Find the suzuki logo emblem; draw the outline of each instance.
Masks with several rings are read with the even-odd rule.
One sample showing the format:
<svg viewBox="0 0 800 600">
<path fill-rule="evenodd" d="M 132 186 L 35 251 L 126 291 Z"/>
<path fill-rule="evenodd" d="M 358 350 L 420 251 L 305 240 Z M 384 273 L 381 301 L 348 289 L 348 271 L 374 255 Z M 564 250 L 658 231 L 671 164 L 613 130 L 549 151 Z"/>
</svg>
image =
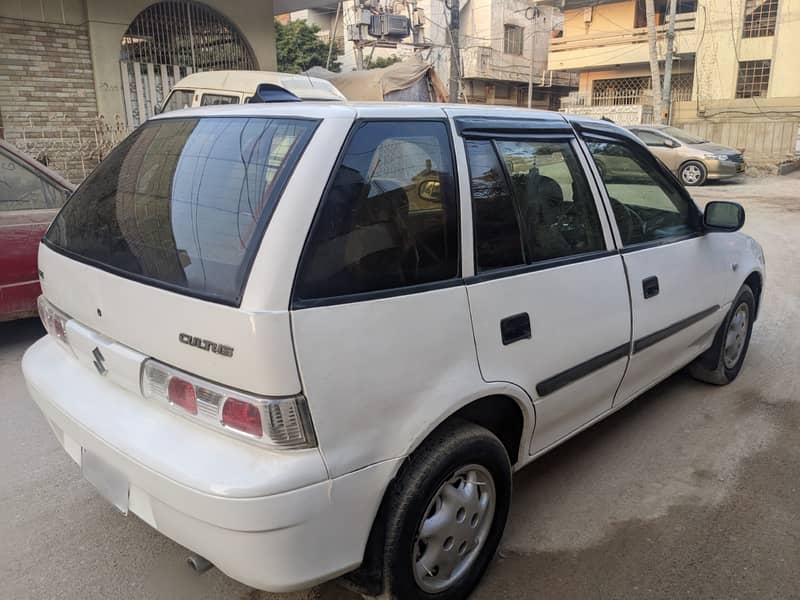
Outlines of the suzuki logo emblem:
<svg viewBox="0 0 800 600">
<path fill-rule="evenodd" d="M 104 364 L 105 358 L 97 346 L 92 352 L 94 359 L 93 364 L 100 375 L 104 376 L 108 372 Z"/>
</svg>

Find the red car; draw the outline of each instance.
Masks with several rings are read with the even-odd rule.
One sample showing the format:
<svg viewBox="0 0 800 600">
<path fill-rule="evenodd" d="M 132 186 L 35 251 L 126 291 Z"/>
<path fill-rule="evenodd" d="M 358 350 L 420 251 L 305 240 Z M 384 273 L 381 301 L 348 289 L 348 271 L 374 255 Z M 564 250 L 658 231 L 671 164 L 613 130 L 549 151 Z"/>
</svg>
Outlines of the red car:
<svg viewBox="0 0 800 600">
<path fill-rule="evenodd" d="M 36 315 L 36 300 L 40 292 L 37 264 L 37 256 L 39 241 L 58 210 L 75 187 L 61 176 L 2 140 L 0 140 L 0 322 Z"/>
</svg>

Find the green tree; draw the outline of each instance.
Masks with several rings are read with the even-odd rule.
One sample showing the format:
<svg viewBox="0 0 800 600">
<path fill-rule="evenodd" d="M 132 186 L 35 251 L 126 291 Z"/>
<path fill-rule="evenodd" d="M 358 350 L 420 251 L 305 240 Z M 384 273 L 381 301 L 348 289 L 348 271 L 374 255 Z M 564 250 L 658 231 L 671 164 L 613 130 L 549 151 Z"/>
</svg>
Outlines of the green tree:
<svg viewBox="0 0 800 600">
<path fill-rule="evenodd" d="M 293 21 L 283 25 L 277 19 L 274 23 L 275 27 L 278 72 L 300 73 L 314 66 L 326 67 L 329 46 L 327 42 L 317 36 L 320 27 L 314 25 L 310 25 L 305 21 Z M 328 70 L 340 72 L 341 64 L 333 59 L 335 50 Z"/>
<path fill-rule="evenodd" d="M 388 57 L 378 57 L 368 61 L 366 69 L 383 68 L 399 62 L 403 59 L 395 55 L 392 55 Z"/>
</svg>

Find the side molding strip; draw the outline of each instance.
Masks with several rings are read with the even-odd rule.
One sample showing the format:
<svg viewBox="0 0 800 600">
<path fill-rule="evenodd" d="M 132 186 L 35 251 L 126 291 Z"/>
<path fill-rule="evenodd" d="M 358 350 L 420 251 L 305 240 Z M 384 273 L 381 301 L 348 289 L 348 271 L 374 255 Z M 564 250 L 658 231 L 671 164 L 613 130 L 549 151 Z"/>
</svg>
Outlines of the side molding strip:
<svg viewBox="0 0 800 600">
<path fill-rule="evenodd" d="M 577 365 L 540 382 L 536 386 L 536 391 L 540 398 L 552 393 L 581 378 L 614 362 L 622 358 L 627 357 L 630 349 L 630 344 L 626 343 Z"/>
<path fill-rule="evenodd" d="M 633 353 L 635 354 L 667 338 L 715 313 L 720 309 L 720 305 L 715 305 L 700 312 L 672 324 L 665 328 L 643 337 L 635 341 L 633 345 Z"/>
</svg>

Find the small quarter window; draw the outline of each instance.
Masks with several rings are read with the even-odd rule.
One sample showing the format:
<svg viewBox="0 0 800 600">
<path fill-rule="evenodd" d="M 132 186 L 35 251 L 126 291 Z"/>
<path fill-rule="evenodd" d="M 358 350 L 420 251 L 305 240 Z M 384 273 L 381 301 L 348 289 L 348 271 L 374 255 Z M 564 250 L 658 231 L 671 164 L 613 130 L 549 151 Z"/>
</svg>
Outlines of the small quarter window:
<svg viewBox="0 0 800 600">
<path fill-rule="evenodd" d="M 623 244 L 627 246 L 695 233 L 701 230 L 700 216 L 695 206 L 680 191 L 655 162 L 651 162 L 627 145 L 620 142 L 588 140 L 588 144 L 606 187 Z"/>
<path fill-rule="evenodd" d="M 363 122 L 349 141 L 342 161 L 318 212 L 302 259 L 295 294 L 299 300 L 311 300 L 400 288 L 453 279 L 459 275 L 458 217 L 451 152 L 446 125 L 440 121 Z"/>
</svg>

